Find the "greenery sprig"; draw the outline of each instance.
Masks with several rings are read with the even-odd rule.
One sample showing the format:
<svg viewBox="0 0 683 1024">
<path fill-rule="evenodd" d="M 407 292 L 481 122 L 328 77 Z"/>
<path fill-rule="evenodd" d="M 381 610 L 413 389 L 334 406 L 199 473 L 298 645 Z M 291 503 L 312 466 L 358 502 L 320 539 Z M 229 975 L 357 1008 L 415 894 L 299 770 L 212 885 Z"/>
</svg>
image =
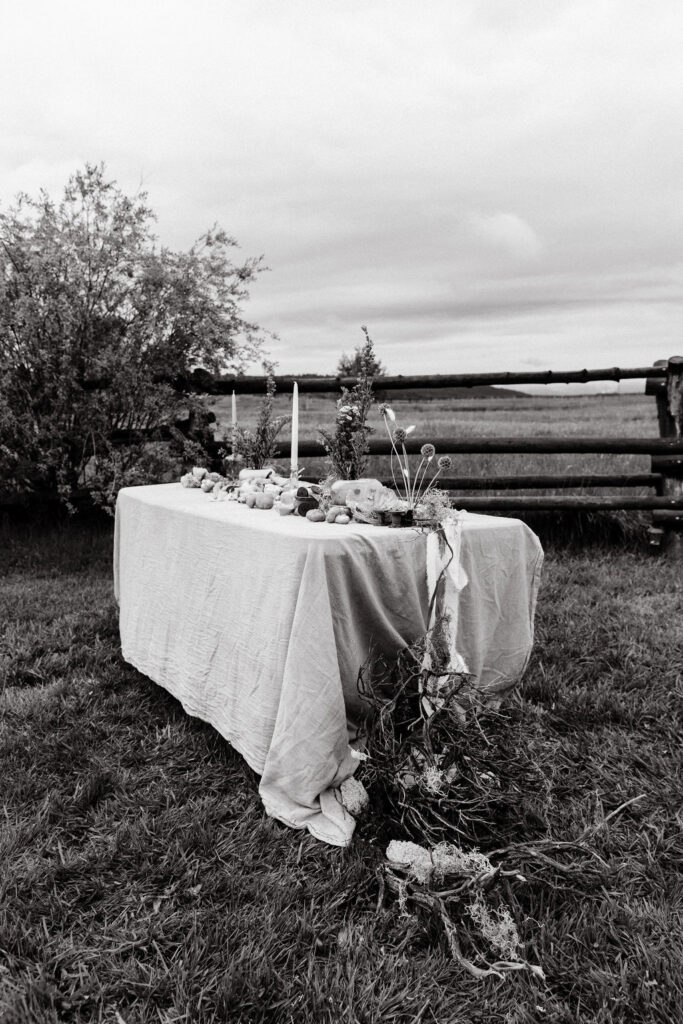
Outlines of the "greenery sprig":
<svg viewBox="0 0 683 1024">
<path fill-rule="evenodd" d="M 373 345 L 366 326 L 362 326 L 365 342 L 359 352 L 359 372 L 357 382 L 351 390 L 343 387 L 341 397 L 337 402 L 337 411 L 333 431 L 319 430 L 327 455 L 327 463 L 331 472 L 336 478 L 349 480 L 362 478 L 366 473 L 369 448 L 368 438 L 373 431 L 366 421 L 374 400 L 372 390 L 373 368 L 376 364 Z"/>
<path fill-rule="evenodd" d="M 275 459 L 277 448 L 277 439 L 283 427 L 291 420 L 290 416 L 273 416 L 276 388 L 272 366 L 266 366 L 266 393 L 260 407 L 257 423 L 254 431 L 235 425 L 224 440 L 228 446 L 224 456 L 230 461 L 242 461 L 247 467 L 259 469 Z"/>
</svg>

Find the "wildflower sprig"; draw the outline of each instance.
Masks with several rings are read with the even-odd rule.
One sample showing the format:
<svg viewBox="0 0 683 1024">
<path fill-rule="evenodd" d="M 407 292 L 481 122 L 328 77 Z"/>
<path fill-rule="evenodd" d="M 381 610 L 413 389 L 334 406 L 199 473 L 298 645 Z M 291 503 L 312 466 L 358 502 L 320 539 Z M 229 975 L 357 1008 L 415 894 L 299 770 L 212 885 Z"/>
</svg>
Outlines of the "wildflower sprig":
<svg viewBox="0 0 683 1024">
<path fill-rule="evenodd" d="M 373 402 L 372 382 L 375 359 L 373 345 L 367 329 L 362 326 L 365 342 L 360 351 L 360 364 L 357 382 L 351 390 L 343 387 L 341 397 L 338 401 L 333 432 L 323 429 L 319 430 L 327 455 L 328 468 L 335 477 L 341 479 L 359 479 L 365 475 L 369 450 L 368 437 L 373 432 L 367 421 Z"/>
<path fill-rule="evenodd" d="M 421 460 L 415 473 L 411 476 L 410 462 L 406 447 L 407 438 L 415 429 L 415 424 L 404 428 L 396 425 L 396 415 L 385 402 L 379 409 L 392 446 L 391 459 L 391 471 L 394 485 L 400 497 L 406 501 L 409 509 L 414 510 L 420 501 L 428 495 L 441 473 L 451 468 L 453 460 L 447 455 L 441 456 L 434 462 L 436 455 L 435 446 L 428 442 L 421 447 Z M 432 475 L 425 487 L 426 477 L 431 470 Z M 397 478 L 397 468 L 400 482 Z"/>
<path fill-rule="evenodd" d="M 261 468 L 274 459 L 278 448 L 277 439 L 282 429 L 291 420 L 290 416 L 274 416 L 274 404 L 276 389 L 272 366 L 266 364 L 266 392 L 261 404 L 255 429 L 253 431 L 235 424 L 231 429 L 231 443 L 229 452 L 227 444 L 228 437 L 223 438 L 226 443 L 225 454 L 227 461 L 241 462 L 253 469 Z"/>
</svg>

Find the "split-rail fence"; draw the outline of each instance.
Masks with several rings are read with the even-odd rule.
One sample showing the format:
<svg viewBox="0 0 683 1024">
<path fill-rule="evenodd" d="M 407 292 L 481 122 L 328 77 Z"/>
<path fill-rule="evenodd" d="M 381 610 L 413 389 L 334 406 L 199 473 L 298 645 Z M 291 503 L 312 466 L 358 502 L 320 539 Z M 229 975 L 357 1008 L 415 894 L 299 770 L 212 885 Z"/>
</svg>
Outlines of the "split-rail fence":
<svg viewBox="0 0 683 1024">
<path fill-rule="evenodd" d="M 417 453 L 427 439 L 441 452 L 451 454 L 553 454 L 572 453 L 650 455 L 650 471 L 638 473 L 562 474 L 456 477 L 441 480 L 441 486 L 456 496 L 458 507 L 474 511 L 623 510 L 650 510 L 653 518 L 649 533 L 651 546 L 680 546 L 683 539 L 683 357 L 675 356 L 647 367 L 590 369 L 563 372 L 547 371 L 415 376 L 387 376 L 374 378 L 372 387 L 377 392 L 426 389 L 438 394 L 439 390 L 489 385 L 562 384 L 645 379 L 645 392 L 656 399 L 659 437 L 480 437 L 407 438 L 407 453 Z M 263 376 L 231 376 L 215 377 L 198 370 L 190 379 L 175 382 L 177 387 L 212 394 L 260 394 L 266 390 Z M 274 379 L 278 392 L 291 391 L 296 378 L 300 393 L 329 393 L 354 386 L 355 377 L 305 377 L 279 376 Z M 581 488 L 648 488 L 653 492 L 647 495 L 570 493 Z M 299 440 L 299 456 L 322 458 L 326 454 L 320 440 Z M 369 441 L 371 455 L 390 455 L 390 442 L 382 439 Z M 565 489 L 564 495 L 524 495 L 518 491 Z M 510 491 L 508 495 L 494 496 L 465 493 L 487 490 Z"/>
<path fill-rule="evenodd" d="M 371 384 L 375 392 L 429 390 L 436 396 L 440 390 L 488 385 L 563 384 L 645 379 L 645 392 L 656 399 L 659 437 L 531 437 L 527 436 L 407 438 L 407 453 L 417 453 L 428 440 L 443 454 L 544 454 L 581 453 L 618 455 L 641 454 L 650 455 L 650 472 L 522 475 L 450 477 L 439 482 L 457 498 L 457 507 L 473 511 L 624 510 L 648 510 L 653 514 L 649 535 L 651 546 L 683 549 L 683 356 L 674 356 L 646 367 L 468 374 L 376 377 Z M 170 381 L 178 391 L 217 395 L 263 394 L 266 387 L 265 376 L 215 376 L 197 369 L 188 377 Z M 300 393 L 333 393 L 357 383 L 354 377 L 276 376 L 277 392 L 290 392 L 296 379 Z M 651 494 L 572 494 L 580 488 L 650 488 Z M 326 453 L 320 440 L 299 439 L 299 456 L 323 458 Z M 189 420 L 177 425 L 190 437 L 198 431 L 207 444 L 206 425 Z M 122 444 L 140 441 L 143 431 L 117 431 L 111 439 Z M 369 442 L 371 455 L 390 455 L 390 440 L 373 440 Z M 524 495 L 523 490 L 559 490 L 566 494 Z M 92 380 L 84 386 L 94 390 L 107 386 L 107 381 Z M 211 454 L 218 456 L 221 443 L 209 440 L 207 445 Z M 494 496 L 466 492 L 502 490 L 509 494 Z M 169 436 L 168 428 L 162 428 L 155 436 Z M 279 455 L 288 455 L 284 445 Z"/>
</svg>

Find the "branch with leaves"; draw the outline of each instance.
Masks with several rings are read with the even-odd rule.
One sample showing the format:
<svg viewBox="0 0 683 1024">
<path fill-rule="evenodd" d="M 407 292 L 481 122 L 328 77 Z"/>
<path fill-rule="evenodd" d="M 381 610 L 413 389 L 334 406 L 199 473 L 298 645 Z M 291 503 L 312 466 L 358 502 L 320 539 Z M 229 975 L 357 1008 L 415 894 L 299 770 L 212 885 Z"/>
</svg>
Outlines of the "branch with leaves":
<svg viewBox="0 0 683 1024">
<path fill-rule="evenodd" d="M 342 388 L 341 398 L 337 402 L 334 431 L 319 430 L 327 455 L 327 462 L 331 475 L 343 480 L 360 479 L 366 474 L 369 449 L 369 435 L 373 432 L 366 422 L 374 401 L 372 387 L 374 377 L 373 368 L 376 364 L 373 345 L 366 326 L 362 328 L 366 341 L 358 353 L 359 370 L 357 382 L 352 389 Z"/>
<path fill-rule="evenodd" d="M 250 468 L 259 469 L 274 460 L 277 450 L 277 439 L 282 429 L 292 418 L 287 416 L 274 416 L 274 402 L 276 387 L 272 367 L 266 366 L 266 393 L 261 403 L 256 427 L 253 431 L 236 425 L 224 439 L 227 445 L 224 455 L 228 461 L 242 462 Z"/>
</svg>

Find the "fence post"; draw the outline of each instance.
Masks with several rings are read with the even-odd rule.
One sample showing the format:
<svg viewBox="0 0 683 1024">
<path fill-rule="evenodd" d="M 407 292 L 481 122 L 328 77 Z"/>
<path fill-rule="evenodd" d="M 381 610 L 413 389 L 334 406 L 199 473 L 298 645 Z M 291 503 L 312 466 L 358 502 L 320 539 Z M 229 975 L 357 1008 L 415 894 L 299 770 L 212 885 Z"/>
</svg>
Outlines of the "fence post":
<svg viewBox="0 0 683 1024">
<path fill-rule="evenodd" d="M 660 436 L 680 439 L 683 435 L 683 356 L 675 356 L 656 362 L 654 366 L 665 366 L 667 371 L 665 382 L 648 382 L 646 393 L 655 393 Z M 683 513 L 672 511 L 654 512 L 649 534 L 652 546 L 662 546 L 671 557 L 683 557 Z M 652 457 L 652 471 L 662 474 L 661 494 L 673 498 L 683 498 L 683 456 L 665 455 Z"/>
</svg>

